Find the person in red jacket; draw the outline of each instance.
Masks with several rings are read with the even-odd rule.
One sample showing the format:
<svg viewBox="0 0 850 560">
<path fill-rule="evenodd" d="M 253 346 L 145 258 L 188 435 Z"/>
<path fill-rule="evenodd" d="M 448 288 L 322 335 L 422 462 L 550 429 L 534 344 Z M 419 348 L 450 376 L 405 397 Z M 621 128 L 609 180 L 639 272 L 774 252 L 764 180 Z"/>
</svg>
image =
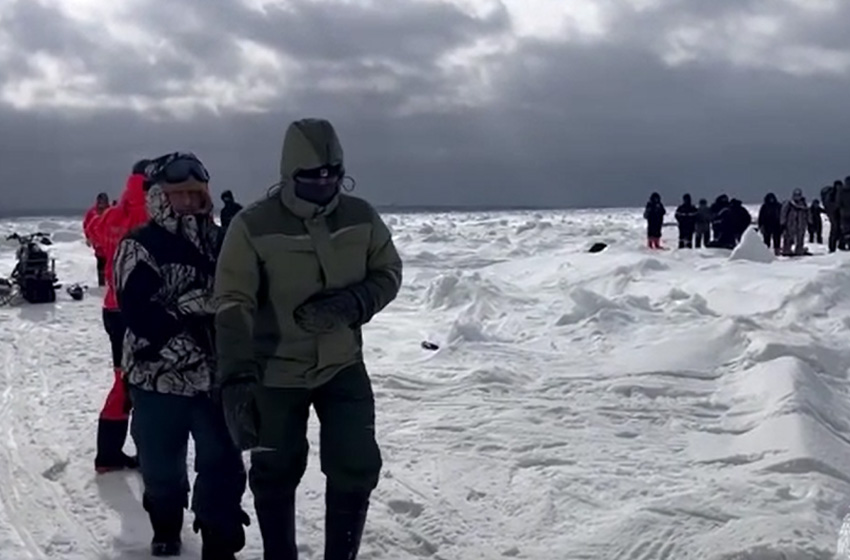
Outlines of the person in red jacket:
<svg viewBox="0 0 850 560">
<path fill-rule="evenodd" d="M 95 254 L 97 265 L 97 270 L 98 286 L 105 286 L 105 279 L 104 269 L 106 259 L 102 249 L 94 241 L 94 234 L 92 226 L 96 223 L 98 218 L 110 207 L 110 201 L 108 195 L 102 192 L 97 195 L 95 204 L 86 212 L 83 222 L 83 230 L 87 244 L 93 248 Z"/>
<path fill-rule="evenodd" d="M 141 160 L 134 165 L 124 190 L 117 204 L 107 209 L 92 225 L 94 244 L 101 249 L 105 257 L 105 271 L 106 287 L 103 303 L 103 323 L 110 340 L 114 373 L 114 382 L 101 411 L 98 423 L 97 452 L 95 459 L 95 469 L 100 473 L 129 468 L 138 468 L 138 458 L 129 456 L 123 450 L 128 431 L 129 418 L 132 407 L 127 392 L 122 365 L 124 335 L 126 330 L 116 298 L 113 272 L 115 252 L 120 242 L 127 233 L 148 221 L 144 192 L 145 170 L 150 160 Z"/>
</svg>

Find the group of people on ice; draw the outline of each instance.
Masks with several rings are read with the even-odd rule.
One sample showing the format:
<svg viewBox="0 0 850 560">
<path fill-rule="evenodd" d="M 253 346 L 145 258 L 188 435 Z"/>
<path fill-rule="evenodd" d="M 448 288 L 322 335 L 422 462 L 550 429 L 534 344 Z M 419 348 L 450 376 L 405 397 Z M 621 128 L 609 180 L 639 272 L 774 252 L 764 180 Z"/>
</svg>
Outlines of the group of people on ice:
<svg viewBox="0 0 850 560">
<path fill-rule="evenodd" d="M 822 189 L 820 198 L 808 203 L 801 189 L 794 189 L 789 199 L 781 203 L 773 192 L 766 194 L 755 223 L 767 247 L 772 248 L 776 255 L 798 256 L 807 254 L 806 237 L 810 243 L 823 244 L 823 215 L 827 216 L 830 222 L 829 252 L 833 252 L 837 249 L 850 250 L 850 176 L 844 181 L 835 181 L 833 185 Z M 738 199 L 722 194 L 709 206 L 706 199 L 701 199 L 695 207 L 690 194 L 685 194 L 675 213 L 679 236 L 679 249 L 709 247 L 732 249 L 737 246 L 746 230 L 753 225 L 753 217 Z M 658 193 L 652 193 L 644 211 L 644 217 L 647 222 L 647 242 L 650 249 L 660 249 L 664 220 L 667 212 Z"/>
<path fill-rule="evenodd" d="M 712 247 L 734 248 L 752 221 L 751 215 L 738 199 L 730 199 L 725 194 L 718 197 L 710 207 L 706 199 L 700 199 L 695 207 L 690 194 L 684 194 L 682 204 L 677 207 L 675 214 L 679 232 L 679 248 L 684 249 Z M 667 212 L 658 192 L 651 194 L 644 211 L 644 217 L 647 222 L 648 247 L 652 249 L 661 249 L 661 240 L 664 223 Z"/>
<path fill-rule="evenodd" d="M 100 262 L 105 290 L 102 320 L 111 341 L 114 382 L 100 415 L 95 462 L 98 472 L 139 467 L 144 487 L 142 503 L 153 529 L 152 556 L 179 556 L 185 508 L 194 511 L 193 529 L 202 535 L 202 560 L 232 560 L 245 543 L 244 527 L 251 519 L 240 507 L 247 483 L 251 487 L 266 560 L 296 559 L 295 494 L 307 464 L 309 408 L 313 405 L 321 424 L 321 468 L 326 477 L 325 560 L 353 560 L 358 553 L 371 493 L 377 484 L 383 460 L 376 440 L 374 395 L 363 359 L 361 328 L 396 297 L 402 281 L 402 263 L 386 224 L 369 202 L 340 192 L 345 173 L 342 147 L 332 124 L 325 119 L 302 119 L 289 124 L 283 144 L 280 182 L 265 197 L 241 210 L 226 192 L 220 226 L 214 222 L 207 169 L 193 153 L 176 152 L 135 163 L 120 199 L 113 206 L 102 196 L 84 224 L 86 236 Z M 195 441 L 195 479 L 191 502 L 186 462 L 189 435 Z M 138 459 L 123 452 L 129 419 Z M 251 451 L 251 469 L 247 476 L 240 451 Z"/>
</svg>

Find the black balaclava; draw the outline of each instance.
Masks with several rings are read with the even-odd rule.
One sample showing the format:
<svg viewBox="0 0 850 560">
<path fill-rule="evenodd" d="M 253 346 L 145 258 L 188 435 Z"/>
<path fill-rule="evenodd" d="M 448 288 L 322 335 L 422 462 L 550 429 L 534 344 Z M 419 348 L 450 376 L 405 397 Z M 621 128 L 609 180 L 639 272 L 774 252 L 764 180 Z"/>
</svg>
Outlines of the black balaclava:
<svg viewBox="0 0 850 560">
<path fill-rule="evenodd" d="M 340 166 L 333 166 L 299 172 L 294 177 L 294 190 L 296 197 L 319 206 L 327 206 L 339 192 L 344 173 Z"/>
</svg>

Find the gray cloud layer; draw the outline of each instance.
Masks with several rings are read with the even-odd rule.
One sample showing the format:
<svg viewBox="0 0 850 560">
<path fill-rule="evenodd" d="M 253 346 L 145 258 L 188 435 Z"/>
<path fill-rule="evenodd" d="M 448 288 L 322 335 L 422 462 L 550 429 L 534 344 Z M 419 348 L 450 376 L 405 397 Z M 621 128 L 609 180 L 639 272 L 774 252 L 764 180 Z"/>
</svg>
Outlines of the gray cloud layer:
<svg viewBox="0 0 850 560">
<path fill-rule="evenodd" d="M 850 85 L 850 3 L 825 1 L 693 0 L 640 1 L 599 0 L 605 28 L 601 35 L 567 34 L 558 40 L 516 36 L 510 11 L 497 2 L 487 15 L 474 15 L 446 2 L 350 3 L 299 0 L 260 13 L 232 0 L 185 0 L 177 13 L 137 8 L 131 21 L 150 35 L 149 49 L 111 41 L 97 25 L 74 22 L 60 12 L 31 1 L 18 1 L 0 13 L 0 91 L 6 92 L 39 72 L 36 53 L 68 61 L 77 76 L 95 75 L 97 88 L 87 94 L 98 107 L 46 106 L 16 107 L 9 95 L 0 107 L 0 211 L 27 208 L 72 208 L 85 206 L 99 189 L 117 193 L 134 159 L 180 148 L 195 150 L 210 167 L 215 189 L 232 188 L 241 199 L 255 199 L 275 180 L 282 134 L 289 121 L 302 116 L 327 116 L 337 125 L 359 193 L 380 204 L 640 205 L 652 189 L 676 200 L 683 191 L 710 198 L 722 190 L 756 201 L 770 188 L 783 195 L 799 185 L 813 195 L 824 185 L 849 173 L 847 92 Z M 226 101 L 234 82 L 250 93 L 251 111 L 225 105 L 218 110 L 191 110 L 187 101 L 206 91 L 223 90 L 216 98 Z M 283 57 L 254 70 L 242 50 L 258 47 Z M 471 68 L 452 64 L 453 57 L 467 51 L 475 58 Z M 87 98 L 83 78 L 76 100 Z"/>
</svg>

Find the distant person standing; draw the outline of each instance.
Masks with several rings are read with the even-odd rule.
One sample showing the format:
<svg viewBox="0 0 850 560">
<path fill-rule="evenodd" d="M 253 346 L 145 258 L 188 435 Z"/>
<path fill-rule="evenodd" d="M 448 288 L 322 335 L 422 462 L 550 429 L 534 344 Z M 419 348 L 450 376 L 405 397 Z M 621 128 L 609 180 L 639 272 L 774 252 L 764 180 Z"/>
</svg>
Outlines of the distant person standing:
<svg viewBox="0 0 850 560">
<path fill-rule="evenodd" d="M 778 200 L 774 193 L 768 193 L 765 197 L 758 216 L 758 228 L 762 236 L 766 246 L 773 249 L 775 255 L 779 255 L 781 251 L 782 228 L 781 221 L 781 215 L 782 205 Z"/>
<path fill-rule="evenodd" d="M 124 454 L 123 449 L 128 432 L 129 420 L 132 407 L 127 392 L 126 382 L 122 365 L 125 328 L 123 317 L 116 298 L 113 272 L 115 252 L 122 238 L 131 230 L 148 221 L 143 188 L 145 168 L 150 162 L 144 159 L 135 163 L 126 182 L 126 186 L 117 203 L 93 221 L 91 226 L 95 245 L 101 247 L 105 258 L 105 272 L 106 288 L 103 300 L 102 320 L 110 342 L 114 377 L 112 387 L 103 405 L 98 422 L 95 468 L 100 473 L 138 466 L 137 458 Z"/>
<path fill-rule="evenodd" d="M 828 241 L 828 247 L 830 254 L 836 251 L 842 236 L 841 233 L 841 226 L 840 215 L 838 205 L 838 190 L 842 185 L 842 181 L 835 181 L 833 185 L 824 187 L 821 191 L 820 195 L 823 208 L 830 223 L 830 231 Z"/>
<path fill-rule="evenodd" d="M 675 215 L 678 224 L 679 232 L 679 248 L 693 248 L 693 242 L 698 214 L 698 210 L 692 203 L 692 198 L 690 194 L 683 195 L 683 202 L 677 209 Z"/>
<path fill-rule="evenodd" d="M 699 200 L 697 208 L 697 214 L 695 226 L 695 246 L 698 249 L 704 246 L 708 247 L 711 240 L 711 230 L 712 214 L 705 198 Z"/>
<path fill-rule="evenodd" d="M 221 199 L 224 205 L 220 214 L 222 236 L 226 232 L 233 218 L 244 207 L 235 201 L 232 191 L 226 190 L 221 195 Z"/>
<path fill-rule="evenodd" d="M 659 193 L 653 192 L 645 207 L 644 218 L 647 222 L 647 244 L 650 249 L 661 249 L 661 242 L 664 217 L 666 214 L 666 210 L 663 204 Z"/>
<path fill-rule="evenodd" d="M 106 193 L 102 192 L 97 195 L 95 204 L 86 212 L 83 222 L 83 230 L 86 242 L 95 252 L 98 286 L 105 286 L 105 276 L 104 271 L 106 263 L 106 257 L 103 252 L 103 248 L 96 244 L 94 235 L 93 226 L 96 222 L 96 218 L 100 217 L 110 206 L 109 196 Z"/>
<path fill-rule="evenodd" d="M 783 204 L 781 214 L 781 222 L 784 234 L 783 241 L 782 254 L 786 256 L 800 256 L 805 254 L 805 242 L 808 225 L 809 209 L 805 198 L 802 193 L 801 189 L 794 189 L 792 197 Z"/>
<path fill-rule="evenodd" d="M 716 242 L 721 237 L 722 221 L 720 215 L 728 207 L 730 203 L 728 195 L 724 194 L 720 194 L 710 208 L 712 216 L 712 224 L 713 238 Z"/>
<path fill-rule="evenodd" d="M 809 209 L 809 220 L 808 224 L 809 242 L 812 243 L 823 244 L 823 224 L 822 215 L 824 211 L 820 204 L 820 200 L 814 199 Z"/>
<path fill-rule="evenodd" d="M 837 191 L 837 208 L 840 225 L 841 234 L 839 239 L 838 248 L 844 251 L 850 249 L 850 177 L 847 177 L 844 182 L 836 181 Z"/>
</svg>

